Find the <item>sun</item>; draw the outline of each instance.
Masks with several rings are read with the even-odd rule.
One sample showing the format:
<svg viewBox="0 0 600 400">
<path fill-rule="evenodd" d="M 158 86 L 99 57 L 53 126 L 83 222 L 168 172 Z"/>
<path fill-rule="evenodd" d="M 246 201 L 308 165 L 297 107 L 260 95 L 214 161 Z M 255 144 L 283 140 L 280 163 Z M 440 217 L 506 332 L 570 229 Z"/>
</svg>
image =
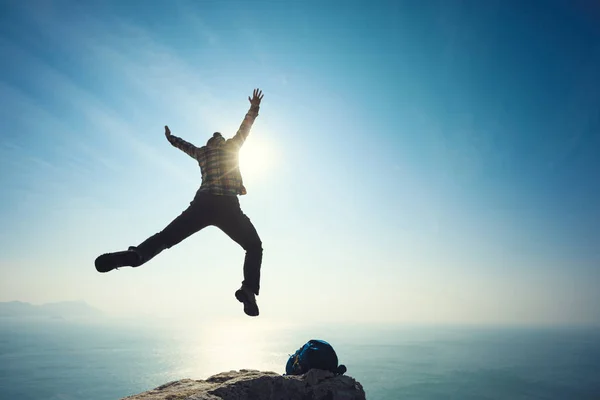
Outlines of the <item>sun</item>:
<svg viewBox="0 0 600 400">
<path fill-rule="evenodd" d="M 253 181 L 259 180 L 270 173 L 274 167 L 275 153 L 269 142 L 263 139 L 253 137 L 248 139 L 244 144 L 240 150 L 239 156 L 240 168 L 244 180 Z"/>
</svg>

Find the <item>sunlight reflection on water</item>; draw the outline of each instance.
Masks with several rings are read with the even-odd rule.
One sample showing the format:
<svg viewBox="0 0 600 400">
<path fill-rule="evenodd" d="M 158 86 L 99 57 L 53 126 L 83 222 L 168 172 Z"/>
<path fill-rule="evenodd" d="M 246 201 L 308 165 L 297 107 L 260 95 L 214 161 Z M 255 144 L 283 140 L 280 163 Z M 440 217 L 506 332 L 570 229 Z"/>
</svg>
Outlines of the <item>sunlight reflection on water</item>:
<svg viewBox="0 0 600 400">
<path fill-rule="evenodd" d="M 243 369 L 255 369 L 265 371 L 271 371 L 283 374 L 286 361 L 289 356 L 295 349 L 285 344 L 289 341 L 282 337 L 285 327 L 267 322 L 256 323 L 255 321 L 231 320 L 221 320 L 208 325 L 204 324 L 188 328 L 185 335 L 176 341 L 180 357 L 181 364 L 178 369 L 179 376 L 188 376 L 194 378 L 204 378 L 220 372 Z"/>
</svg>

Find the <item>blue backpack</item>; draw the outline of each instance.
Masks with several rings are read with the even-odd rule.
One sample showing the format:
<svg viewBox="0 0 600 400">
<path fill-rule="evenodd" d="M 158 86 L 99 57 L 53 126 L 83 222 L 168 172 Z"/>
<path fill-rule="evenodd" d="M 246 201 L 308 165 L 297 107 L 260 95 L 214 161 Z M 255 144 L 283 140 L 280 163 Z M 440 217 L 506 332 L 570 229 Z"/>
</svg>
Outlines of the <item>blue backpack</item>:
<svg viewBox="0 0 600 400">
<path fill-rule="evenodd" d="M 327 342 L 322 340 L 313 339 L 310 340 L 289 357 L 286 366 L 286 375 L 301 375 L 307 372 L 311 369 L 318 369 L 330 371 L 336 375 L 343 375 L 347 370 L 344 365 L 338 365 L 338 359 L 336 353 L 331 345 Z"/>
</svg>

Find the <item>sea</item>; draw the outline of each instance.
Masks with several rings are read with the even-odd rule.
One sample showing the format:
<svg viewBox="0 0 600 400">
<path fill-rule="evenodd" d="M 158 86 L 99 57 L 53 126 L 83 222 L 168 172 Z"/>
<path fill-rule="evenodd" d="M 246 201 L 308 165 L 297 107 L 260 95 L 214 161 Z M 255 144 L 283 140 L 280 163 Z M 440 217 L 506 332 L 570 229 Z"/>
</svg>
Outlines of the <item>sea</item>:
<svg viewBox="0 0 600 400">
<path fill-rule="evenodd" d="M 226 321 L 185 326 L 167 321 L 96 320 L 90 321 L 44 318 L 8 318 L 0 318 L 0 400 L 112 400 L 149 390 L 168 382 L 185 378 L 202 379 L 219 372 L 243 369 L 266 370 L 284 374 L 287 358 L 309 339 L 327 340 L 336 350 L 340 363 L 347 366 L 347 374 L 361 383 L 369 400 L 495 399 L 600 400 L 600 329 L 591 327 L 523 327 L 428 325 L 279 325 L 255 327 L 252 322 Z"/>
</svg>

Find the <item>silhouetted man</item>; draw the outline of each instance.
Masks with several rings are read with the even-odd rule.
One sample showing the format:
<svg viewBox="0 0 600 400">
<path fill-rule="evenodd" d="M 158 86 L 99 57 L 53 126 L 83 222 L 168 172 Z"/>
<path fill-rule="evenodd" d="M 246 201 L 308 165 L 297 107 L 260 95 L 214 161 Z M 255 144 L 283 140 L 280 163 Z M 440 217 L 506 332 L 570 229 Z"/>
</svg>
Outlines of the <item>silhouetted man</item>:
<svg viewBox="0 0 600 400">
<path fill-rule="evenodd" d="M 256 230 L 249 218 L 241 211 L 238 196 L 246 194 L 239 167 L 239 152 L 249 133 L 252 125 L 259 112 L 260 103 L 263 97 L 262 91 L 255 89 L 252 98 L 248 97 L 250 103 L 250 107 L 236 134 L 231 139 L 225 140 L 220 132 L 215 132 L 205 145 L 199 148 L 176 136 L 172 135 L 169 128 L 165 125 L 165 136 L 172 145 L 197 160 L 201 171 L 202 183 L 190 205 L 164 229 L 150 237 L 136 247 L 132 246 L 125 251 L 103 254 L 94 261 L 98 272 L 108 272 L 116 268 L 126 266 L 137 267 L 147 262 L 162 251 L 177 244 L 191 235 L 210 225 L 218 227 L 246 251 L 243 272 L 244 278 L 240 289 L 235 292 L 235 296 L 244 306 L 244 312 L 250 316 L 258 316 L 259 312 L 255 296 L 259 294 L 260 271 L 262 259 L 262 243 Z"/>
</svg>

